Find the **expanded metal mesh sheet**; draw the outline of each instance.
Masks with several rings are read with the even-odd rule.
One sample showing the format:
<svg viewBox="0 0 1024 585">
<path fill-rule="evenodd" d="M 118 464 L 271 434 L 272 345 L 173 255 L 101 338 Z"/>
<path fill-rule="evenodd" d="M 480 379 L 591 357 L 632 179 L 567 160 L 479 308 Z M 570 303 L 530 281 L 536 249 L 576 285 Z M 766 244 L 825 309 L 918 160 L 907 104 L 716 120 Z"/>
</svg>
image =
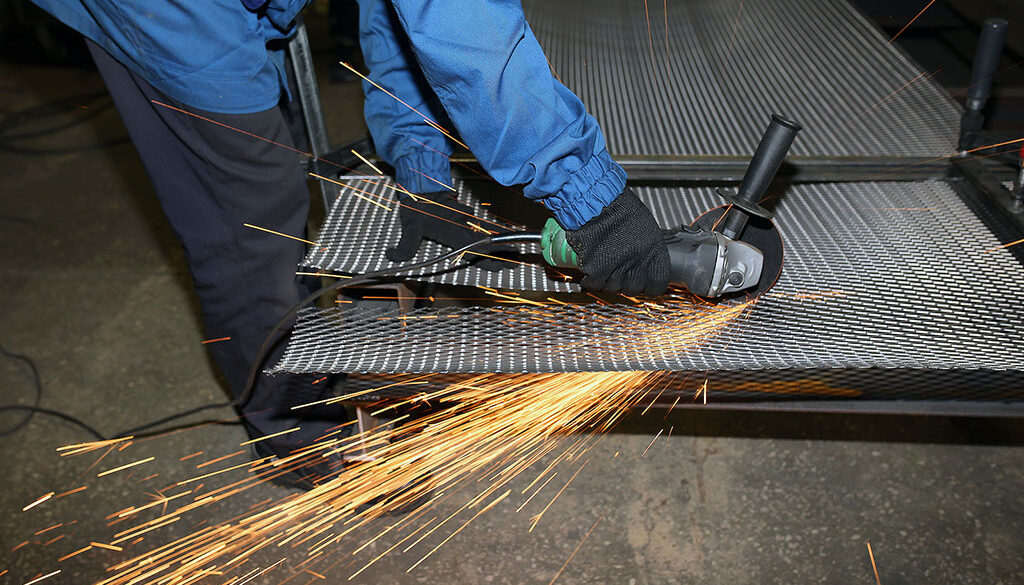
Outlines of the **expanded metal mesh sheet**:
<svg viewBox="0 0 1024 585">
<path fill-rule="evenodd" d="M 812 184 L 792 186 L 776 207 L 776 221 L 786 243 L 785 268 L 777 286 L 751 306 L 695 304 L 680 298 L 647 305 L 524 305 L 367 314 L 349 311 L 304 311 L 278 370 L 326 372 L 551 372 L 625 370 L 666 370 L 691 371 L 868 368 L 1024 370 L 1024 357 L 1017 346 L 1024 337 L 1024 269 L 945 182 Z M 684 221 L 717 204 L 715 195 L 707 188 L 640 188 L 637 192 L 664 226 Z M 351 217 L 357 241 L 366 242 L 380 237 Z"/>
<path fill-rule="evenodd" d="M 790 154 L 801 156 L 938 156 L 954 152 L 960 109 L 930 77 L 931 72 L 923 72 L 845 0 L 688 0 L 663 3 L 615 0 L 525 0 L 524 5 L 530 24 L 561 81 L 577 93 L 602 125 L 611 153 L 625 155 L 746 155 L 753 152 L 770 112 L 786 113 L 805 127 Z"/>
</svg>

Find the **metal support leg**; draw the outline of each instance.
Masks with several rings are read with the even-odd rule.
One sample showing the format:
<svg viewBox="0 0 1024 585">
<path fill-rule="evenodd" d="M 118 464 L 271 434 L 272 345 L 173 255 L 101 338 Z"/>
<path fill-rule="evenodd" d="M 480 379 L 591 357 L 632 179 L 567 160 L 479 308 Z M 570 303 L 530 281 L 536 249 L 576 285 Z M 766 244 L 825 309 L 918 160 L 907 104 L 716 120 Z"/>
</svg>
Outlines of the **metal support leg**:
<svg viewBox="0 0 1024 585">
<path fill-rule="evenodd" d="M 297 22 L 296 33 L 288 42 L 288 53 L 296 79 L 297 96 L 300 103 L 312 153 L 315 157 L 324 158 L 331 151 L 326 122 L 320 99 L 308 36 L 301 17 Z M 325 210 L 330 208 L 330 203 L 334 200 L 335 189 L 327 182 L 321 180 L 320 185 Z M 311 161 L 311 168 L 316 168 L 315 161 Z"/>
</svg>

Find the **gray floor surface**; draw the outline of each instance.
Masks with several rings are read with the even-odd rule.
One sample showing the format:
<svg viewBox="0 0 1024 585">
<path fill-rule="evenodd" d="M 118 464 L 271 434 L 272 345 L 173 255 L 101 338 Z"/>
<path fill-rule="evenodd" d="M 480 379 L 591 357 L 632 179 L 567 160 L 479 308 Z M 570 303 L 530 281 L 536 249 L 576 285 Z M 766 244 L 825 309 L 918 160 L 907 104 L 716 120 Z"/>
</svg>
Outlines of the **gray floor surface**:
<svg viewBox="0 0 1024 585">
<path fill-rule="evenodd" d="M 677 411 L 634 416 L 589 453 L 590 462 L 530 534 L 528 514 L 516 514 L 511 499 L 477 519 L 413 572 L 405 572 L 422 554 L 392 554 L 349 582 L 350 573 L 388 546 L 387 538 L 354 558 L 346 552 L 373 535 L 357 532 L 335 553 L 339 566 L 326 575 L 328 583 L 551 583 L 669 584 L 674 583 L 875 583 L 866 543 L 870 540 L 882 584 L 1005 583 L 1024 582 L 1024 423 L 1006 420 Z M 107 432 L 225 397 L 204 351 L 196 306 L 181 255 L 131 145 L 91 148 L 92 144 L 124 135 L 115 115 L 107 109 L 90 122 L 28 143 L 41 148 L 74 148 L 68 154 L 0 154 L 0 345 L 36 360 L 45 393 L 42 405 L 71 412 Z M 97 581 L 127 554 L 95 549 L 59 563 L 57 559 L 92 541 L 111 538 L 104 517 L 128 505 L 146 503 L 149 493 L 192 469 L 178 458 L 203 449 L 208 457 L 231 452 L 245 434 L 236 426 L 210 426 L 132 445 L 102 462 L 101 469 L 151 456 L 156 459 L 142 468 L 98 480 L 89 468 L 96 456 L 59 459 L 55 447 L 87 439 L 82 432 L 54 419 L 37 417 L 24 431 L 0 438 L 6 466 L 0 505 L 0 573 L 0 584 L 20 584 L 60 569 L 47 583 L 83 584 Z M 82 95 L 103 88 L 95 74 L 87 71 L 1 66 L 0 117 L 61 97 Z M 209 516 L 189 518 L 153 536 L 153 542 L 185 534 L 195 522 L 229 518 L 262 500 L 286 495 L 281 489 L 266 485 L 230 500 Z M 332 125 L 359 134 L 358 87 L 352 85 L 328 88 Z M 16 361 L 1 360 L 0 403 L 32 403 L 31 378 Z M 87 483 L 88 490 L 21 511 L 43 494 L 69 490 Z M 278 584 L 286 574 L 282 571 L 253 582 Z M 308 573 L 290 583 L 322 582 Z M 18 419 L 3 413 L 0 428 Z M 282 551 L 294 565 L 303 556 Z M 646 451 L 657 431 L 670 428 Z M 65 526 L 34 534 L 61 522 Z"/>
</svg>

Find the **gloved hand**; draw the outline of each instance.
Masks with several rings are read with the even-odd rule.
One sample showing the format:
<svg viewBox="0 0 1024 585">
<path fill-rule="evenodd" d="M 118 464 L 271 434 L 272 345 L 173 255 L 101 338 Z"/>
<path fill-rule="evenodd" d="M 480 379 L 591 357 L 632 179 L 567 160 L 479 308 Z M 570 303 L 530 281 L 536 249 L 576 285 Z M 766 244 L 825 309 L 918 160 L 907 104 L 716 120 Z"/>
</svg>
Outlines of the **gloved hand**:
<svg viewBox="0 0 1024 585">
<path fill-rule="evenodd" d="M 670 260 L 661 229 L 648 209 L 628 187 L 596 217 L 591 219 L 577 230 L 566 230 L 567 240 L 578 256 L 581 270 L 586 274 L 581 284 L 586 288 L 635 295 L 641 293 L 651 297 L 661 295 L 668 287 L 670 275 Z"/>
<path fill-rule="evenodd" d="M 405 194 L 401 195 L 399 213 L 402 234 L 397 246 L 385 250 L 385 256 L 393 262 L 407 262 L 415 256 L 424 238 L 454 249 L 460 248 L 488 235 L 470 227 L 467 222 L 474 221 L 472 208 L 458 201 L 451 191 L 417 194 L 415 199 Z M 475 266 L 490 271 L 496 271 L 510 267 L 509 263 L 482 257 L 467 253 L 465 258 Z M 493 256 L 513 257 L 518 253 L 514 247 L 491 245 L 474 248 L 474 251 Z"/>
</svg>

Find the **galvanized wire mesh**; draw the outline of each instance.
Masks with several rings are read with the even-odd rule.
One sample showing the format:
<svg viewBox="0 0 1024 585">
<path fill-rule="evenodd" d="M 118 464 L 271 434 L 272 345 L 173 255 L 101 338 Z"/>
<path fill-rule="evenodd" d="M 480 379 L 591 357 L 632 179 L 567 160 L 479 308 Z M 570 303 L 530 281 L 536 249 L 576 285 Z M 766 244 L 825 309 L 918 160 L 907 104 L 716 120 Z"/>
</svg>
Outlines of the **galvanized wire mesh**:
<svg viewBox="0 0 1024 585">
<path fill-rule="evenodd" d="M 1023 370 L 1024 360 L 1017 346 L 1024 337 L 1024 268 L 944 181 L 813 184 L 792 186 L 776 206 L 776 221 L 786 243 L 785 268 L 777 286 L 753 305 L 737 311 L 736 304 L 702 305 L 675 298 L 650 305 L 562 305 L 555 303 L 452 309 L 423 308 L 407 313 L 304 312 L 278 370 L 332 372 L 550 372 L 612 370 L 664 370 L 695 371 L 866 368 Z M 715 195 L 707 188 L 639 188 L 638 193 L 663 225 L 677 224 L 717 204 Z M 364 244 L 380 236 L 356 223 L 348 226 Z"/>
<path fill-rule="evenodd" d="M 528 19 L 560 80 L 577 93 L 603 127 L 611 153 L 623 155 L 747 155 L 754 150 L 770 112 L 782 112 L 802 123 L 805 129 L 790 153 L 799 156 L 938 156 L 955 152 L 960 110 L 947 94 L 887 39 L 845 0 L 773 0 L 765 3 L 736 0 L 693 0 L 645 3 L 616 0 L 528 0 L 523 3 Z"/>
</svg>

